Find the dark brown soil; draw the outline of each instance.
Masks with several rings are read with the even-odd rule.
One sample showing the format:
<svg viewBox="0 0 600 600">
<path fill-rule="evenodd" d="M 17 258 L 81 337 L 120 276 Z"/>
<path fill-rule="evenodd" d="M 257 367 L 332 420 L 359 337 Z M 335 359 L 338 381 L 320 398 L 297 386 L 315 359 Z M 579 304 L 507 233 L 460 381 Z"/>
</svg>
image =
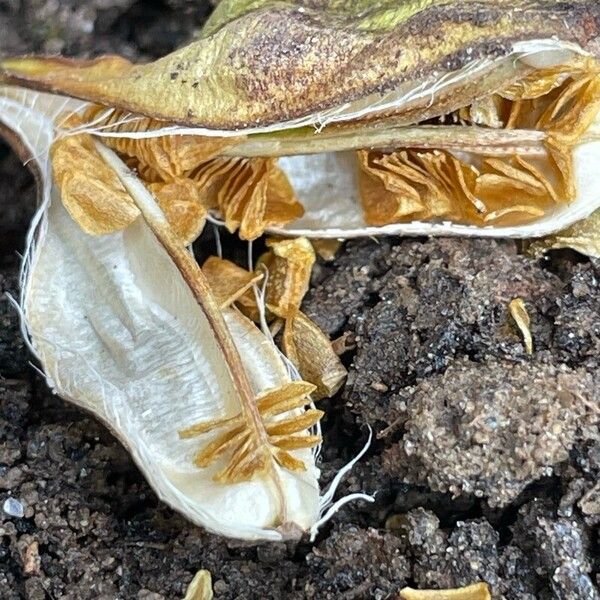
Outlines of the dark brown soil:
<svg viewBox="0 0 600 600">
<path fill-rule="evenodd" d="M 401 586 L 454 587 L 485 579 L 491 586 L 496 600 L 598 599 L 598 524 L 600 520 L 600 438 L 597 425 L 600 390 L 600 264 L 565 250 L 538 262 L 523 255 L 514 241 L 387 239 L 346 243 L 335 262 L 318 264 L 304 310 L 333 337 L 345 336 L 349 382 L 336 398 L 325 402 L 323 483 L 365 443 L 368 423 L 378 435 L 370 450 L 341 486 L 340 494 L 356 491 L 378 492 L 375 505 L 349 504 L 325 527 L 314 545 L 307 542 L 253 546 L 220 539 L 193 526 L 159 502 L 119 443 L 98 422 L 50 393 L 34 369 L 20 334 L 17 314 L 7 300 L 0 300 L 0 599 L 179 599 L 197 569 L 211 571 L 216 598 L 288 598 L 341 599 L 394 598 Z M 190 39 L 209 11 L 207 3 L 187 1 L 77 0 L 0 0 L 0 55 L 32 51 L 87 55 L 110 51 L 145 59 L 162 54 Z M 18 295 L 18 257 L 34 203 L 33 181 L 7 147 L 0 146 L 0 291 Z M 531 317 L 535 352 L 529 357 L 506 308 L 514 297 L 523 297 Z M 7 498 L 18 502 L 24 514 L 16 517 L 1 510 Z M 212 251 L 212 238 L 207 233 L 197 246 L 202 251 Z M 241 248 L 227 236 L 226 253 L 237 256 Z"/>
</svg>

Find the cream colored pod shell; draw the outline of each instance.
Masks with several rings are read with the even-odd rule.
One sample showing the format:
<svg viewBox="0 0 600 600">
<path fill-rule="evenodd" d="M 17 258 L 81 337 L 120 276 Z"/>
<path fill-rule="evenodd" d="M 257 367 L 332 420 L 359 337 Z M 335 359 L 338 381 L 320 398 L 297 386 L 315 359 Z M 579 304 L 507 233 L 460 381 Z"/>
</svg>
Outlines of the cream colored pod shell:
<svg viewBox="0 0 600 600">
<path fill-rule="evenodd" d="M 235 415 L 239 410 L 235 388 L 204 315 L 174 264 L 141 218 L 121 233 L 90 237 L 68 215 L 51 180 L 48 150 L 55 135 L 55 120 L 66 111 L 77 111 L 84 103 L 13 88 L 0 88 L 0 122 L 18 136 L 26 151 L 36 161 L 42 185 L 42 204 L 32 224 L 23 271 L 21 309 L 25 333 L 42 366 L 49 386 L 62 397 L 91 412 L 107 426 L 125 446 L 159 497 L 192 521 L 219 535 L 248 540 L 281 540 L 309 530 L 319 518 L 319 473 L 311 450 L 293 451 L 308 469 L 300 474 L 277 468 L 283 493 L 280 497 L 271 480 L 258 478 L 249 482 L 223 485 L 211 479 L 223 462 L 202 470 L 193 465 L 193 454 L 216 433 L 182 441 L 177 431 L 197 422 Z M 291 377 L 273 343 L 252 323 L 236 310 L 226 309 L 223 314 L 256 395 L 289 381 Z"/>
</svg>

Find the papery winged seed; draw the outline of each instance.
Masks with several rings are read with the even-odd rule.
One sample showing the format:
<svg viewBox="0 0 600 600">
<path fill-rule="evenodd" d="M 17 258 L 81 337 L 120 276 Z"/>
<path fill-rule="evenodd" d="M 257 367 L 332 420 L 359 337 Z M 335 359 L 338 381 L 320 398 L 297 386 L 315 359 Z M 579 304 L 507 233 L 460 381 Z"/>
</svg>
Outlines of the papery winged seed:
<svg viewBox="0 0 600 600">
<path fill-rule="evenodd" d="M 208 211 L 206 206 L 199 200 L 196 186 L 188 179 L 181 179 L 170 182 L 150 183 L 147 188 L 154 194 L 159 205 L 172 226 L 175 233 L 180 239 L 182 244 L 186 246 L 192 243 L 199 235 L 203 229 Z"/>
<path fill-rule="evenodd" d="M 530 162 L 517 155 L 515 159 L 516 164 L 525 172 L 530 174 L 534 180 L 542 184 L 544 187 L 546 193 L 553 202 L 558 203 L 559 199 L 558 192 L 543 172 Z"/>
<path fill-rule="evenodd" d="M 279 240 L 271 239 L 267 240 L 267 245 L 271 251 L 260 257 L 258 266 L 267 268 L 268 274 L 268 280 L 265 299 L 267 305 L 274 314 L 289 321 L 299 310 L 301 302 L 309 287 L 312 268 L 315 261 L 315 252 L 309 241 L 303 237 L 290 240 Z"/>
<path fill-rule="evenodd" d="M 315 409 L 309 409 L 301 415 L 289 418 L 267 425 L 266 430 L 270 436 L 274 436 L 287 435 L 300 432 L 309 428 L 316 424 L 320 420 L 324 414 L 323 411 Z"/>
<path fill-rule="evenodd" d="M 107 167 L 94 147 L 92 138 L 86 134 L 61 139 L 52 146 L 51 155 L 54 177 L 61 192 L 61 200 L 71 215 L 86 232 L 97 235 L 115 232 L 123 229 L 130 225 L 140 214 L 133 201 L 113 171 Z"/>
<path fill-rule="evenodd" d="M 321 443 L 322 439 L 320 435 L 300 435 L 296 436 L 282 436 L 281 438 L 271 437 L 271 443 L 278 447 L 286 450 L 290 450 L 313 447 Z"/>
<path fill-rule="evenodd" d="M 509 310 L 511 315 L 518 327 L 523 337 L 526 350 L 528 354 L 533 354 L 533 342 L 530 327 L 531 321 L 524 302 L 521 298 L 514 298 L 509 304 Z"/>
<path fill-rule="evenodd" d="M 266 267 L 268 275 L 266 286 L 267 305 L 269 312 L 286 318 L 282 341 L 284 352 L 299 371 L 304 380 L 318 386 L 313 392 L 314 399 L 329 397 L 336 393 L 342 384 L 347 373 L 333 349 L 328 338 L 299 308 L 310 279 L 310 269 L 315 259 L 313 250 L 308 247 L 306 240 L 299 239 L 283 242 L 269 241 L 272 252 L 260 257 L 259 268 Z M 252 280 L 252 274 L 231 262 L 211 256 L 204 264 L 203 269 L 211 286 L 221 301 L 227 303 L 235 299 L 241 310 L 256 321 L 261 320 L 254 293 L 242 293 Z M 303 401 L 299 398 L 283 408 L 287 410 L 301 406 Z"/>
<path fill-rule="evenodd" d="M 251 433 L 242 426 L 240 426 L 229 430 L 220 435 L 214 440 L 208 444 L 199 452 L 194 456 L 194 464 L 199 467 L 206 467 L 214 460 L 231 449 L 231 447 L 243 442 Z"/>
<path fill-rule="evenodd" d="M 266 417 L 270 417 L 275 416 L 306 406 L 311 400 L 305 396 L 298 396 L 296 397 L 280 401 L 275 405 L 265 409 L 261 412 Z M 313 391 L 316 389 L 314 385 L 310 384 Z"/>
<path fill-rule="evenodd" d="M 306 469 L 306 465 L 300 460 L 294 457 L 289 453 L 283 450 L 278 450 L 274 452 L 275 459 L 282 467 L 291 471 L 303 471 Z"/>
<path fill-rule="evenodd" d="M 311 401 L 307 398 L 316 388 L 313 384 L 303 381 L 294 381 L 280 388 L 270 391 L 268 391 L 257 399 L 257 407 L 263 417 L 276 415 L 305 405 Z"/>
<path fill-rule="evenodd" d="M 265 276 L 261 273 L 252 273 L 227 260 L 212 256 L 208 258 L 204 263 L 202 267 L 213 292 L 222 307 L 228 307 L 238 300 L 255 284 L 259 283 Z M 255 300 L 253 293 L 249 299 L 255 304 Z"/>
<path fill-rule="evenodd" d="M 169 181 L 187 175 L 202 164 L 219 155 L 227 147 L 236 145 L 243 138 L 235 137 L 227 137 L 176 135 L 165 135 L 153 137 L 131 137 L 123 136 L 124 132 L 137 134 L 151 132 L 165 127 L 166 122 L 129 114 L 121 110 L 114 110 L 107 112 L 104 106 L 91 106 L 82 117 L 83 121 L 94 122 L 95 126 L 103 130 L 103 140 L 110 147 L 124 155 L 136 159 L 138 163 L 150 169 L 164 181 Z M 112 138 L 111 133 L 120 134 Z"/>
<path fill-rule="evenodd" d="M 179 436 L 182 438 L 189 438 L 198 436 L 223 426 L 228 425 L 235 427 L 243 423 L 243 419 L 241 415 L 234 416 L 215 420 L 210 420 L 205 422 L 196 424 L 179 432 Z"/>
<path fill-rule="evenodd" d="M 207 570 L 199 570 L 196 574 L 188 586 L 184 600 L 213 600 L 213 594 L 211 573 Z"/>
<path fill-rule="evenodd" d="M 283 351 L 296 366 L 304 379 L 316 385 L 316 389 L 311 396 L 316 400 L 327 397 L 332 397 L 342 386 L 347 374 L 346 370 L 335 352 L 329 339 L 304 313 L 298 312 L 292 320 L 291 325 L 284 329 L 283 342 Z"/>
</svg>

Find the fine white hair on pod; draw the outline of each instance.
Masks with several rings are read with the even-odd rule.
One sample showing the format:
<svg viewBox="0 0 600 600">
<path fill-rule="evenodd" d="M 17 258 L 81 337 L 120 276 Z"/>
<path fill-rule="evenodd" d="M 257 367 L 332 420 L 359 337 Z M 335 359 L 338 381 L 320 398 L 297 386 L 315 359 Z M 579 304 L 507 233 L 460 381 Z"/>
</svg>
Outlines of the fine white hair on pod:
<svg viewBox="0 0 600 600">
<path fill-rule="evenodd" d="M 319 518 L 311 528 L 310 533 L 310 540 L 314 541 L 322 525 L 329 521 L 334 514 L 347 503 L 357 500 L 362 500 L 371 503 L 375 501 L 375 494 L 371 495 L 366 493 L 353 493 L 340 498 L 334 502 L 333 499 L 338 487 L 345 476 L 364 455 L 371 445 L 373 432 L 370 426 L 368 426 L 369 434 L 366 443 L 356 456 L 340 469 L 320 498 L 319 509 Z"/>
</svg>

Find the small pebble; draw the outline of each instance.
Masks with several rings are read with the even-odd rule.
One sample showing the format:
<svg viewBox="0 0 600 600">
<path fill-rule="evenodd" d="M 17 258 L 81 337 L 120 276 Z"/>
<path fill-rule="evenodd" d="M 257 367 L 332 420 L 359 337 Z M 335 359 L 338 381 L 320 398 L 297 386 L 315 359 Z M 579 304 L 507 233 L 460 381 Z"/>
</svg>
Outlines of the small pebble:
<svg viewBox="0 0 600 600">
<path fill-rule="evenodd" d="M 376 381 L 371 383 L 371 388 L 376 391 L 381 393 L 385 393 L 389 390 L 388 386 L 381 382 Z"/>
<path fill-rule="evenodd" d="M 8 515 L 13 517 L 22 518 L 24 515 L 24 508 L 21 502 L 14 498 L 10 497 L 5 500 L 3 507 L 3 511 Z"/>
<path fill-rule="evenodd" d="M 218 580 L 214 583 L 213 588 L 213 590 L 215 594 L 225 594 L 229 590 L 229 586 L 228 585 L 224 580 Z"/>
</svg>

